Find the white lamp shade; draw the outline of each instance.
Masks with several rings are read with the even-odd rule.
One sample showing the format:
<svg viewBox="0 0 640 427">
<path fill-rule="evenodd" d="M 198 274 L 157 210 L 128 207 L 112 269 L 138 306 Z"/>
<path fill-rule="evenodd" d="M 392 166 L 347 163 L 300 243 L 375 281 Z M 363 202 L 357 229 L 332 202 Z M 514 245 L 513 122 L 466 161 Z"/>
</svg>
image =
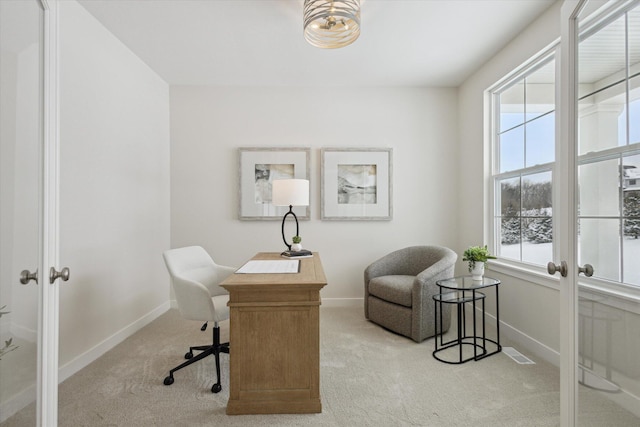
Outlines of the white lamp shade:
<svg viewBox="0 0 640 427">
<path fill-rule="evenodd" d="M 302 179 L 285 179 L 283 180 L 274 180 L 272 183 L 272 203 L 276 206 L 309 206 L 309 181 Z"/>
</svg>

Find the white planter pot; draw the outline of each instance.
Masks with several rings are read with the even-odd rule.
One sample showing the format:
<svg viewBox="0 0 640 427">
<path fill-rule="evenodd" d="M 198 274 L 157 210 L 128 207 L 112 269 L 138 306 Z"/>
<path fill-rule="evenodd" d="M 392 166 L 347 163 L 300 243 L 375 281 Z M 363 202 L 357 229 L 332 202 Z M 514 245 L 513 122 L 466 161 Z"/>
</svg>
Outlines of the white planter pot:
<svg viewBox="0 0 640 427">
<path fill-rule="evenodd" d="M 476 262 L 474 268 L 470 271 L 473 280 L 482 280 L 483 278 L 485 266 L 483 262 Z"/>
<path fill-rule="evenodd" d="M 294 251 L 301 251 L 302 249 L 302 245 L 299 243 L 293 243 L 291 246 L 291 250 Z"/>
</svg>

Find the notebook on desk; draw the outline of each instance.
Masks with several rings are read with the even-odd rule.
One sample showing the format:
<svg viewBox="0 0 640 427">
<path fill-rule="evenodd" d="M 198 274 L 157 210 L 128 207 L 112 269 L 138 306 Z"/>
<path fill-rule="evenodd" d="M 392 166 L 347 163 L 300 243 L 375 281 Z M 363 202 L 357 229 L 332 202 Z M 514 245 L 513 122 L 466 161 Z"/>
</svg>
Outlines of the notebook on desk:
<svg viewBox="0 0 640 427">
<path fill-rule="evenodd" d="M 241 274 L 271 274 L 294 273 L 299 273 L 299 260 L 250 260 L 237 270 L 236 273 Z"/>
</svg>

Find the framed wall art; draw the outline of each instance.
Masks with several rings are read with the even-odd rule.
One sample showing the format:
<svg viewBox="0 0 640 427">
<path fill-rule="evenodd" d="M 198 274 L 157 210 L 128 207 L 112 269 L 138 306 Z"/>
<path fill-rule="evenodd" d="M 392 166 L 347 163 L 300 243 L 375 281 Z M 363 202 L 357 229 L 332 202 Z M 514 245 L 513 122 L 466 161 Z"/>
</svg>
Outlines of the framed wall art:
<svg viewBox="0 0 640 427">
<path fill-rule="evenodd" d="M 290 208 L 282 206 L 274 206 L 271 202 L 271 188 L 273 180 L 294 178 L 301 179 L 309 179 L 310 154 L 310 148 L 295 147 L 291 148 L 239 148 L 239 220 L 281 220 Z M 299 220 L 308 220 L 310 216 L 310 206 L 297 206 L 292 208 Z"/>
<path fill-rule="evenodd" d="M 321 153 L 321 220 L 392 220 L 392 148 L 322 148 Z"/>
</svg>

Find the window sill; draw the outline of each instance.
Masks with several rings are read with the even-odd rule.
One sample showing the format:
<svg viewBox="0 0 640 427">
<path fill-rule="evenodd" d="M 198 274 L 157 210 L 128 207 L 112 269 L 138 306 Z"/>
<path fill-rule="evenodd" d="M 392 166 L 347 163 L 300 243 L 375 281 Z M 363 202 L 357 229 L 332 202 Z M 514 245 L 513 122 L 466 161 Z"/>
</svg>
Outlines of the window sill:
<svg viewBox="0 0 640 427">
<path fill-rule="evenodd" d="M 559 290 L 559 279 L 555 276 L 551 276 L 541 267 L 531 265 L 510 263 L 506 261 L 496 260 L 489 261 L 488 269 L 490 270 L 526 281 L 536 285 L 544 286 L 555 290 Z"/>
</svg>

